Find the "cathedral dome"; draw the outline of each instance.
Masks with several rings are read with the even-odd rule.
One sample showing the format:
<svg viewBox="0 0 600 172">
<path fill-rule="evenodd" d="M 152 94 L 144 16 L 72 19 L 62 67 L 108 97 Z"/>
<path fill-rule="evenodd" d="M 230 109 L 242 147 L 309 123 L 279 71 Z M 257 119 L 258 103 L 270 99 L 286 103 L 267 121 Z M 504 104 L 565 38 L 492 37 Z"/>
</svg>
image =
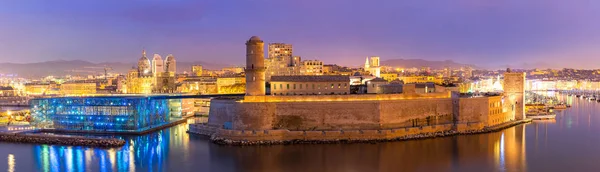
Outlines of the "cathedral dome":
<svg viewBox="0 0 600 172">
<path fill-rule="evenodd" d="M 142 57 L 138 60 L 138 71 L 143 74 L 148 73 L 150 70 L 150 62 L 148 58 L 146 57 L 146 53 L 144 49 Z"/>
</svg>

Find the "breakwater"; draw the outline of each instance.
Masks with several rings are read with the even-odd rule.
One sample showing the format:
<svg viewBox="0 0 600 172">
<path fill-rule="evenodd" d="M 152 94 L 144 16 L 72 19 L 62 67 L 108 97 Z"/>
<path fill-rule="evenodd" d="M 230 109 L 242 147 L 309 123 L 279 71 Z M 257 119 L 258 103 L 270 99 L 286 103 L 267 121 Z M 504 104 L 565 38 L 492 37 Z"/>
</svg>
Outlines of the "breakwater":
<svg viewBox="0 0 600 172">
<path fill-rule="evenodd" d="M 77 146 L 105 147 L 120 147 L 124 145 L 125 141 L 121 139 L 111 138 L 92 138 L 76 136 L 69 136 L 47 135 L 35 134 L 27 133 L 29 134 L 24 133 L 10 134 L 2 133 L 0 136 L 0 141 L 5 142 L 25 143 L 42 144 L 64 145 Z"/>
<path fill-rule="evenodd" d="M 207 136 L 215 143 L 225 145 L 259 145 L 282 144 L 309 144 L 332 143 L 362 143 L 419 139 L 441 137 L 463 134 L 476 134 L 497 131 L 502 129 L 531 121 L 529 118 L 525 120 L 513 121 L 490 127 L 484 127 L 482 123 L 433 125 L 431 126 L 413 127 L 379 130 L 340 130 L 318 131 L 301 131 L 279 130 L 229 130 L 217 128 L 202 124 L 190 124 L 188 133 L 197 134 Z"/>
</svg>

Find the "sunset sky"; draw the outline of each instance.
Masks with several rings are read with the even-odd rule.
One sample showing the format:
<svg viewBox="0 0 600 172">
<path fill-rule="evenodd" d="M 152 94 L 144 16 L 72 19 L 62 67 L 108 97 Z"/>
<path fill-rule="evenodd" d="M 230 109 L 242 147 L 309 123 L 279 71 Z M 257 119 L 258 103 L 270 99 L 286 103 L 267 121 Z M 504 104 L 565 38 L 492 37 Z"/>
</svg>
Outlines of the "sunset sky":
<svg viewBox="0 0 600 172">
<path fill-rule="evenodd" d="M 407 59 L 448 60 L 488 67 L 529 63 L 543 63 L 565 67 L 588 68 L 600 68 L 600 1 L 586 0 L 381 0 L 107 0 L 87 1 L 65 0 L 1 0 L 0 8 L 0 62 L 36 62 L 52 60 L 83 60 L 95 62 L 134 62 L 140 57 L 143 47 L 151 54 L 174 54 L 178 61 L 201 61 L 226 64 L 243 64 L 245 41 L 253 35 L 259 36 L 266 42 L 281 42 L 294 44 L 294 54 L 307 59 L 320 59 L 325 62 L 356 66 L 364 62 L 366 56 L 380 56 L 382 60 L 401 58 Z"/>
</svg>

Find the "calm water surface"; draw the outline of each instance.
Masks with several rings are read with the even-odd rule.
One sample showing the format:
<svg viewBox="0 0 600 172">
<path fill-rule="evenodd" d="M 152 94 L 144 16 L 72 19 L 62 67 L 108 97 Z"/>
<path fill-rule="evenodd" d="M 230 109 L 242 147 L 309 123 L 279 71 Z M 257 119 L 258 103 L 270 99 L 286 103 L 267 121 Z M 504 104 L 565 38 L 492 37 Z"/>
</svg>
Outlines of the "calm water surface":
<svg viewBox="0 0 600 172">
<path fill-rule="evenodd" d="M 0 170 L 17 171 L 220 171 L 389 171 L 600 171 L 600 113 L 600 103 L 572 98 L 573 107 L 558 114 L 556 120 L 532 123 L 518 126 L 494 133 L 410 141 L 372 144 L 285 145 L 273 146 L 240 147 L 221 146 L 210 143 L 207 138 L 186 134 L 187 125 L 180 125 L 148 135 L 124 138 L 129 142 L 124 147 L 116 149 L 99 149 L 82 147 L 0 143 Z"/>
</svg>

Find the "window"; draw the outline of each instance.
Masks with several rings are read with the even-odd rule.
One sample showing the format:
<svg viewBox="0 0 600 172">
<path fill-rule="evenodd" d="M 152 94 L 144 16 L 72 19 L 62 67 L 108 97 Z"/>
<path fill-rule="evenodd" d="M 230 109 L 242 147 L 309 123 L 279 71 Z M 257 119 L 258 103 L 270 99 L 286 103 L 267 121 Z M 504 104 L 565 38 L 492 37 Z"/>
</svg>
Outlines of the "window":
<svg viewBox="0 0 600 172">
<path fill-rule="evenodd" d="M 314 91 L 315 87 L 315 84 L 312 84 L 312 88 Z"/>
<path fill-rule="evenodd" d="M 303 85 L 301 84 L 300 84 L 299 85 L 301 90 Z"/>
<path fill-rule="evenodd" d="M 334 84 L 331 84 L 331 88 L 334 88 Z"/>
<path fill-rule="evenodd" d="M 279 88 L 282 89 L 283 89 L 282 85 L 281 83 Z"/>
<path fill-rule="evenodd" d="M 293 89 L 296 89 L 296 84 L 293 84 Z"/>
<path fill-rule="evenodd" d="M 287 88 L 285 88 L 289 90 L 290 89 L 290 85 L 288 84 L 286 84 L 286 85 Z"/>
<path fill-rule="evenodd" d="M 277 86 L 276 88 L 276 84 L 273 84 L 273 89 L 276 90 Z"/>
<path fill-rule="evenodd" d="M 338 84 L 338 88 L 341 88 L 341 84 Z"/>
</svg>

